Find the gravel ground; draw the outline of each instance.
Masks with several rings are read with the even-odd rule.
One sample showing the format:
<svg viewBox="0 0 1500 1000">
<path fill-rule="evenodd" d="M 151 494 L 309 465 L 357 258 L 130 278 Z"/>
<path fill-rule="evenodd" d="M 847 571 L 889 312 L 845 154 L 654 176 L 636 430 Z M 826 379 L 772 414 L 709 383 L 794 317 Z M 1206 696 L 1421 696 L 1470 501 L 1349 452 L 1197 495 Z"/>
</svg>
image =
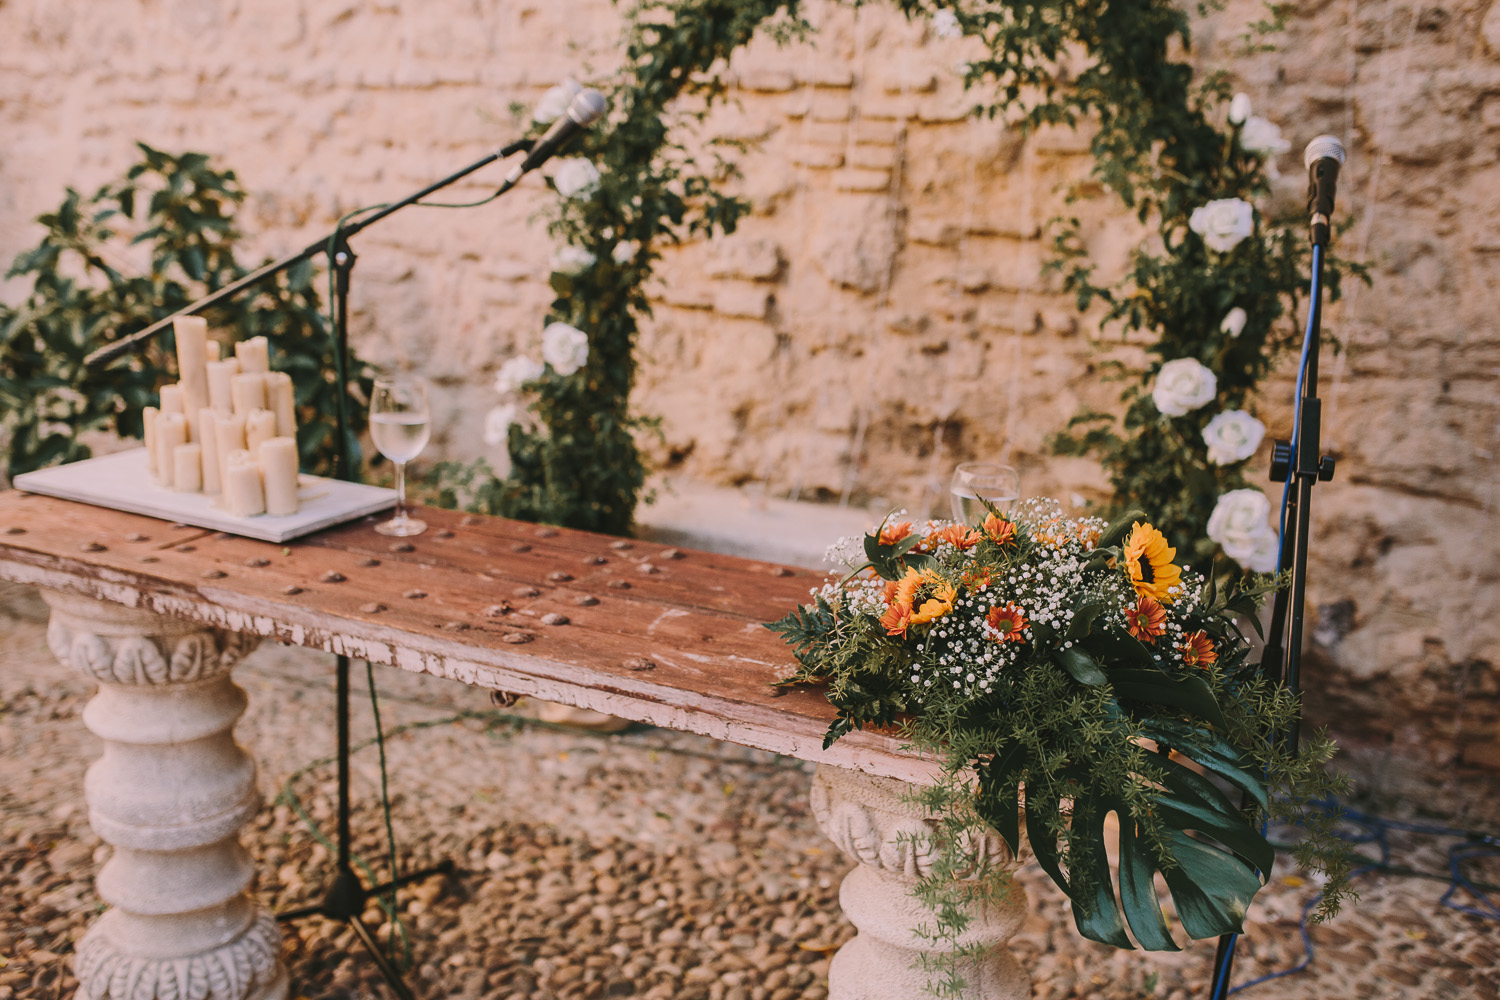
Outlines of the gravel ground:
<svg viewBox="0 0 1500 1000">
<path fill-rule="evenodd" d="M 616 997 L 685 1000 L 817 1000 L 826 996 L 831 953 L 854 933 L 837 905 L 837 885 L 850 866 L 817 831 L 806 802 L 811 771 L 798 762 L 682 734 L 644 728 L 608 737 L 555 729 L 526 718 L 526 708 L 493 711 L 484 694 L 452 683 L 382 669 L 376 672 L 388 741 L 393 821 L 404 869 L 451 859 L 458 872 L 404 890 L 398 908 L 413 958 L 408 980 L 419 997 L 537 1000 Z M 0 998 L 69 998 L 77 989 L 69 967 L 74 943 L 98 908 L 91 882 L 109 849 L 89 830 L 81 795 L 82 771 L 100 750 L 79 719 L 90 685 L 57 665 L 44 645 L 44 609 L 29 595 L 11 588 L 0 594 Z M 1500 998 L 1500 924 L 1440 906 L 1444 882 L 1370 876 L 1359 883 L 1362 899 L 1331 925 L 1311 932 L 1317 955 L 1308 971 L 1253 987 L 1244 996 L 1274 998 Z M 316 824 L 333 829 L 333 768 L 316 762 L 332 750 L 333 669 L 329 656 L 265 646 L 235 673 L 252 703 L 236 734 L 258 760 L 268 807 L 242 834 L 261 874 L 258 891 L 276 911 L 315 902 L 328 874 L 329 851 L 278 793 L 288 781 Z M 1060 893 L 1030 864 L 1020 871 L 1030 913 L 1012 947 L 1034 976 L 1033 998 L 1181 999 L 1204 996 L 1215 945 L 1203 941 L 1174 956 L 1118 952 L 1079 939 Z M 361 1000 L 390 997 L 349 929 L 314 917 L 289 926 L 286 941 L 294 998 Z M 1296 917 L 1313 890 L 1287 870 L 1257 900 L 1236 968 L 1239 983 L 1303 958 Z M 356 850 L 382 878 L 387 872 L 376 751 L 369 747 L 354 756 Z M 1444 871 L 1447 859 L 1435 844 L 1398 840 L 1396 862 L 1428 871 Z M 372 733 L 362 676 L 356 678 L 355 739 Z M 366 916 L 387 937 L 392 925 L 373 903 Z M 1473 875 L 1500 883 L 1500 864 L 1490 861 Z"/>
</svg>

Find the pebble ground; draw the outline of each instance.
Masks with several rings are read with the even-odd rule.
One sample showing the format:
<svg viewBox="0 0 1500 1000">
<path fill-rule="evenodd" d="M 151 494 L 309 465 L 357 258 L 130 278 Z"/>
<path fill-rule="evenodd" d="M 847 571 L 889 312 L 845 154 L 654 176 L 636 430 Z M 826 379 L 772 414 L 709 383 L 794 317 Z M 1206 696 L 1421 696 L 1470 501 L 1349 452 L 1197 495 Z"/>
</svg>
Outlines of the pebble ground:
<svg viewBox="0 0 1500 1000">
<path fill-rule="evenodd" d="M 450 860 L 457 872 L 403 890 L 396 906 L 412 958 L 407 980 L 418 997 L 498 1000 L 821 1000 L 832 953 L 855 933 L 837 906 L 837 885 L 850 866 L 819 834 L 806 803 L 811 771 L 797 761 L 653 728 L 606 737 L 549 728 L 526 717 L 526 707 L 495 711 L 482 691 L 382 668 L 376 674 L 388 743 L 392 814 L 403 870 Z M 83 771 L 100 749 L 79 718 L 91 685 L 55 663 L 45 645 L 45 609 L 26 591 L 0 589 L 0 1000 L 64 1000 L 77 992 L 70 965 L 75 943 L 99 908 L 91 883 L 109 849 L 89 829 L 81 794 Z M 1440 906 L 1444 881 L 1371 875 L 1358 883 L 1362 897 L 1332 924 L 1311 931 L 1316 953 L 1308 970 L 1245 989 L 1245 998 L 1500 1000 L 1500 924 Z M 333 767 L 316 763 L 333 749 L 332 658 L 272 645 L 257 652 L 235 674 L 252 701 L 236 735 L 259 762 L 267 807 L 242 833 L 261 873 L 257 892 L 278 912 L 317 900 L 329 874 L 329 851 L 281 792 L 288 787 L 322 831 L 333 830 Z M 1215 943 L 1198 942 L 1170 956 L 1115 951 L 1078 938 L 1061 895 L 1032 864 L 1018 878 L 1028 897 L 1028 918 L 1011 946 L 1033 975 L 1032 1000 L 1186 1000 L 1205 996 Z M 287 926 L 286 951 L 294 999 L 379 1000 L 390 996 L 349 928 L 314 917 Z M 1303 960 L 1297 916 L 1313 889 L 1288 869 L 1259 896 L 1242 942 L 1235 980 L 1239 984 Z M 376 748 L 368 746 L 354 756 L 356 852 L 382 877 L 388 873 Z M 1396 840 L 1398 863 L 1430 873 L 1447 869 L 1441 844 Z M 363 676 L 357 675 L 354 732 L 361 741 L 373 733 Z M 374 902 L 365 915 L 383 941 L 397 933 Z M 1470 871 L 1475 878 L 1500 883 L 1500 865 L 1490 860 Z"/>
</svg>

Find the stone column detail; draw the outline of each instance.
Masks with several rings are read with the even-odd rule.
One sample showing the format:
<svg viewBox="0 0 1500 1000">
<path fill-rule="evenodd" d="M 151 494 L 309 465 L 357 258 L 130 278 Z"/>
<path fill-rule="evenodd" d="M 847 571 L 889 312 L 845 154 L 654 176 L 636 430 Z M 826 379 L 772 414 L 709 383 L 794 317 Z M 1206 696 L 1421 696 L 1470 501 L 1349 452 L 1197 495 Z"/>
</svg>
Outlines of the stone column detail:
<svg viewBox="0 0 1500 1000">
<path fill-rule="evenodd" d="M 921 808 L 902 799 L 912 788 L 904 782 L 825 765 L 818 767 L 811 793 L 812 812 L 822 832 L 858 866 L 845 878 L 839 891 L 842 908 L 859 933 L 836 953 L 829 971 L 829 1000 L 914 1000 L 926 995 L 929 976 L 918 964 L 920 954 L 934 955 L 955 945 L 921 936 L 918 929 L 935 927 L 935 915 L 911 894 L 917 882 L 930 871 L 934 825 Z M 1020 926 L 1026 911 L 1024 890 L 1015 883 L 1002 903 L 973 906 L 968 927 L 956 943 L 960 946 L 979 944 L 985 949 L 982 959 L 964 959 L 959 967 L 967 986 L 964 996 L 978 1000 L 1030 1000 L 1030 977 L 1004 945 Z M 979 847 L 997 864 L 1015 864 L 999 835 L 990 834 Z"/>
<path fill-rule="evenodd" d="M 104 755 L 89 768 L 84 785 L 91 826 L 114 850 L 96 879 L 99 896 L 112 907 L 95 921 L 78 945 L 75 961 L 80 997 L 89 1000 L 281 1000 L 288 995 L 288 978 L 280 957 L 283 937 L 273 915 L 247 894 L 255 872 L 237 833 L 261 806 L 254 763 L 234 741 L 232 729 L 247 705 L 246 694 L 230 679 L 230 671 L 260 640 L 70 594 L 45 593 L 51 611 L 48 644 L 59 660 L 99 681 L 99 690 L 82 712 L 85 725 L 104 741 Z"/>
</svg>

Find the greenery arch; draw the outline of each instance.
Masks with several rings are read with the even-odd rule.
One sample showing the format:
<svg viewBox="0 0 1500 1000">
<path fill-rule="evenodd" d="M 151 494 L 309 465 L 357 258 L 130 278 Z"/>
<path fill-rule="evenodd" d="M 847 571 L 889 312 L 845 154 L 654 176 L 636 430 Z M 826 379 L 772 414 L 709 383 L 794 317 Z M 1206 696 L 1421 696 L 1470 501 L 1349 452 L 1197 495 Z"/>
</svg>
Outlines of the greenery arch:
<svg viewBox="0 0 1500 1000">
<path fill-rule="evenodd" d="M 1216 458 L 1207 434 L 1218 413 L 1243 411 L 1297 331 L 1293 322 L 1308 258 L 1298 229 L 1255 211 L 1250 202 L 1269 193 L 1264 125 L 1253 142 L 1245 115 L 1232 114 L 1229 81 L 1220 73 L 1199 82 L 1180 54 L 1191 46 L 1190 14 L 1169 0 L 1120 0 L 1105 4 L 1051 0 L 891 0 L 908 18 L 931 17 L 983 43 L 985 56 L 967 64 L 965 82 L 977 93 L 992 93 L 975 111 L 1032 127 L 1092 123 L 1093 177 L 1132 210 L 1155 239 L 1135 251 L 1123 283 L 1098 283 L 1074 218 L 1054 220 L 1054 267 L 1082 310 L 1100 300 L 1107 322 L 1148 342 L 1145 370 L 1121 372 L 1123 418 L 1085 412 L 1055 442 L 1059 451 L 1096 455 L 1109 471 L 1118 507 L 1152 509 L 1172 542 L 1197 564 L 1214 556 L 1218 545 L 1204 538 L 1219 496 L 1246 487 L 1245 454 Z M 638 319 L 651 311 L 642 289 L 662 243 L 692 231 L 731 232 L 747 206 L 715 188 L 733 167 L 723 159 L 696 162 L 668 127 L 674 101 L 693 94 L 705 108 L 726 90 L 721 76 L 731 54 L 762 30 L 786 39 L 809 31 L 795 0 L 641 0 L 628 14 L 622 82 L 611 88 L 611 124 L 586 138 L 580 154 L 600 168 L 596 186 L 561 200 L 550 231 L 574 251 L 573 266 L 554 272 L 550 322 L 571 324 L 588 335 L 588 358 L 575 372 L 540 366 L 524 383 L 538 425 L 512 424 L 506 438 L 513 472 L 501 480 L 482 467 L 446 468 L 445 497 L 487 512 L 610 532 L 627 532 L 645 474 L 633 435 L 646 423 L 627 410 Z M 1263 687 L 1243 692 L 1235 745 L 1254 748 L 1274 787 L 1294 798 L 1267 808 L 1310 823 L 1298 860 L 1330 872 L 1322 912 L 1338 909 L 1346 866 L 1326 827 L 1307 817 L 1306 801 L 1329 787 L 1317 766 L 1332 750 L 1326 740 L 1309 741 L 1299 756 L 1284 754 L 1273 738 L 1292 718 L 1293 698 Z M 966 827 L 993 813 L 960 775 L 986 752 L 956 729 L 928 748 L 946 753 L 950 782 L 923 795 L 950 817 L 947 859 L 918 890 L 936 912 L 934 935 L 955 940 L 963 931 L 963 895 L 950 877 L 966 863 L 957 849 Z M 1072 897 L 1078 929 L 1090 938 L 1128 947 L 1104 871 L 1102 892 L 1088 859 L 1102 857 L 1102 833 L 1055 806 L 1038 826 L 1057 838 L 1049 850 L 1055 880 Z M 1213 374 L 1206 399 L 1166 402 L 1151 391 L 1168 362 Z M 933 970 L 936 991 L 958 996 L 963 986 L 954 966 Z M 1231 923 L 1249 897 L 1232 893 L 1215 901 Z M 1169 870 L 1186 863 L 1163 848 L 1155 860 Z M 1216 204 L 1226 226 L 1201 214 Z M 1036 778 L 1067 777 L 1062 764 Z M 1212 883 L 1206 868 L 1189 878 Z"/>
</svg>

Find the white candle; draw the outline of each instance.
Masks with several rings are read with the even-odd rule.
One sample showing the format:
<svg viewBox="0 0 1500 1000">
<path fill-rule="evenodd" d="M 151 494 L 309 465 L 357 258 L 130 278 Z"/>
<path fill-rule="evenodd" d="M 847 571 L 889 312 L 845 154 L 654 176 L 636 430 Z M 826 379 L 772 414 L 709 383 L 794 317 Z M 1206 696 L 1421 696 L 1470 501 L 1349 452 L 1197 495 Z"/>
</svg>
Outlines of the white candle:
<svg viewBox="0 0 1500 1000">
<path fill-rule="evenodd" d="M 186 443 L 175 446 L 173 453 L 174 461 L 173 489 L 178 492 L 200 492 L 202 487 L 202 457 L 201 446 L 197 443 Z"/>
<path fill-rule="evenodd" d="M 222 361 L 210 361 L 206 363 L 209 395 L 209 404 L 217 413 L 228 414 L 234 411 L 232 389 L 232 378 L 240 372 L 238 359 L 233 358 Z"/>
<path fill-rule="evenodd" d="M 144 440 L 147 453 L 147 468 L 149 477 L 154 481 L 157 477 L 156 426 L 159 410 L 155 407 L 143 407 L 143 418 Z"/>
<path fill-rule="evenodd" d="M 207 494 L 216 495 L 222 491 L 222 471 L 218 448 L 217 421 L 218 415 L 210 406 L 200 410 L 200 441 L 202 452 L 202 491 Z"/>
<path fill-rule="evenodd" d="M 226 473 L 223 485 L 223 497 L 230 511 L 234 516 L 251 516 L 265 513 L 265 501 L 259 465 L 249 451 L 238 450 L 229 453 L 226 462 Z"/>
<path fill-rule="evenodd" d="M 185 414 L 183 392 L 180 385 L 176 383 L 172 383 L 162 386 L 159 391 L 160 401 L 160 413 L 165 414 L 170 413 Z"/>
<path fill-rule="evenodd" d="M 231 376 L 232 412 L 238 415 L 247 415 L 252 411 L 266 407 L 264 374 L 259 372 L 246 372 Z"/>
<path fill-rule="evenodd" d="M 239 360 L 242 372 L 249 373 L 263 373 L 269 371 L 268 350 L 268 344 L 265 337 L 255 337 L 235 343 L 235 354 Z"/>
<path fill-rule="evenodd" d="M 198 412 L 209 405 L 209 394 L 206 370 L 208 332 L 206 320 L 197 316 L 174 318 L 173 329 L 176 342 L 179 376 L 184 398 L 184 411 L 194 423 Z"/>
<path fill-rule="evenodd" d="M 229 454 L 245 449 L 245 416 L 237 414 L 226 415 L 220 414 L 215 417 L 216 451 L 220 469 L 220 485 L 221 491 L 227 490 L 227 480 L 226 467 Z"/>
<path fill-rule="evenodd" d="M 295 400 L 293 383 L 289 374 L 282 372 L 269 372 L 264 376 L 266 389 L 267 407 L 276 414 L 276 433 L 278 437 L 289 437 L 295 439 L 296 433 Z"/>
<path fill-rule="evenodd" d="M 246 449 L 253 454 L 258 454 L 259 447 L 263 442 L 276 437 L 276 418 L 273 412 L 263 409 L 259 409 L 247 414 L 245 427 Z"/>
<path fill-rule="evenodd" d="M 185 416 L 180 413 L 160 413 L 156 421 L 157 466 L 160 483 L 168 489 L 174 488 L 175 470 L 175 450 L 179 446 L 187 443 L 188 425 Z"/>
<path fill-rule="evenodd" d="M 295 439 L 287 437 L 273 437 L 262 443 L 259 452 L 259 458 L 264 487 L 266 513 L 270 515 L 286 515 L 296 513 L 298 509 L 297 488 L 298 464 L 298 453 Z"/>
<path fill-rule="evenodd" d="M 217 340 L 208 340 L 206 346 L 206 362 L 216 362 L 221 360 L 221 346 Z"/>
</svg>

